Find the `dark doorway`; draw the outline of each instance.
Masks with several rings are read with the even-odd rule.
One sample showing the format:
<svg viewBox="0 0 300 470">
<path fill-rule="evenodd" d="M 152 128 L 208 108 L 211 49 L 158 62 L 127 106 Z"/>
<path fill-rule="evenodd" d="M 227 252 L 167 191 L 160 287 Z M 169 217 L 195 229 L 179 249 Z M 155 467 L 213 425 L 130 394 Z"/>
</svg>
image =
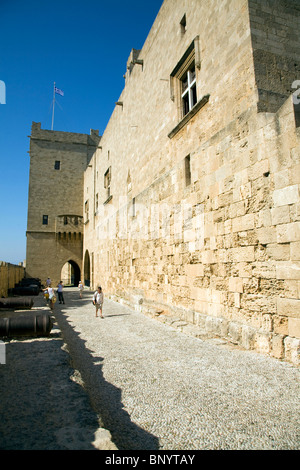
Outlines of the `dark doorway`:
<svg viewBox="0 0 300 470">
<path fill-rule="evenodd" d="M 88 287 L 90 287 L 90 258 L 88 250 L 86 250 L 84 260 L 84 285 Z"/>
<path fill-rule="evenodd" d="M 78 286 L 79 282 L 81 279 L 81 274 L 80 269 L 77 263 L 72 260 L 69 260 L 63 267 L 61 273 L 61 280 L 63 281 L 64 285 L 67 285 Z"/>
</svg>

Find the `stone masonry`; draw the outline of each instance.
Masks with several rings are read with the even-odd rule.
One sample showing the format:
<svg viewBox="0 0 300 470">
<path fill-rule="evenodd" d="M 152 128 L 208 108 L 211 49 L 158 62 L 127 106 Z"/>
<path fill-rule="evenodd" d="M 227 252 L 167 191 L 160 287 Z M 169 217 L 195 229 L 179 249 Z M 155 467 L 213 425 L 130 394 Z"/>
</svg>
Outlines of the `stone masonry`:
<svg viewBox="0 0 300 470">
<path fill-rule="evenodd" d="M 84 157 L 72 177 L 82 179 L 82 194 L 78 194 L 76 209 L 59 212 L 57 196 L 50 205 L 55 214 L 76 214 L 83 217 L 83 246 L 76 259 L 93 289 L 101 283 L 105 295 L 127 303 L 142 312 L 176 316 L 218 336 L 225 337 L 247 349 L 253 349 L 298 364 L 300 345 L 300 214 L 300 134 L 293 85 L 300 77 L 299 37 L 300 7 L 297 1 L 215 0 L 165 0 L 142 49 L 133 49 L 128 59 L 124 89 L 104 132 L 88 159 Z M 29 244 L 29 254 L 37 263 L 26 261 L 35 277 L 38 264 L 37 245 Z M 28 238 L 39 237 L 42 214 L 39 210 L 38 224 L 28 232 Z M 53 150 L 53 161 L 61 145 L 61 140 Z M 69 181 L 64 180 L 64 191 L 69 191 Z M 47 196 L 40 186 L 36 187 L 46 200 Z M 66 193 L 64 200 L 69 202 L 71 196 Z M 51 191 L 58 187 L 53 180 Z M 61 257 L 61 266 L 68 256 Z M 39 165 L 37 174 L 44 170 Z"/>
<path fill-rule="evenodd" d="M 97 147 L 99 139 L 98 132 L 91 130 L 91 135 L 80 134 L 56 131 L 42 130 L 40 123 L 33 123 L 30 144 L 30 170 L 28 208 L 27 237 L 26 270 L 27 277 L 38 277 L 44 282 L 49 276 L 56 287 L 61 278 L 63 269 L 67 262 L 75 267 L 77 281 L 80 281 L 83 237 L 83 209 L 82 205 L 83 193 L 83 175 L 91 157 Z"/>
</svg>

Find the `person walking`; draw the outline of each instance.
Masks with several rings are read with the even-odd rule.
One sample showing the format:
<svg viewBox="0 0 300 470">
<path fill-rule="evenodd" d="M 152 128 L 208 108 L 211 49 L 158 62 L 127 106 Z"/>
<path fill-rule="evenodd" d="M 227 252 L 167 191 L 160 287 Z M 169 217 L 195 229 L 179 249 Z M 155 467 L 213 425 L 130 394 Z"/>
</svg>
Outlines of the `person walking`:
<svg viewBox="0 0 300 470">
<path fill-rule="evenodd" d="M 47 289 L 44 290 L 44 294 L 49 295 L 49 305 L 51 310 L 53 310 L 54 306 L 54 304 L 56 301 L 55 292 L 53 288 L 51 287 L 51 283 L 47 288 Z"/>
<path fill-rule="evenodd" d="M 79 289 L 80 298 L 82 299 L 82 294 L 84 287 L 82 281 L 79 281 L 78 289 Z"/>
<path fill-rule="evenodd" d="M 93 297 L 93 304 L 94 304 L 96 308 L 96 312 L 95 316 L 97 317 L 98 310 L 100 310 L 100 318 L 104 318 L 102 313 L 103 299 L 103 292 L 101 287 L 99 286 L 97 290 L 94 294 Z"/>
<path fill-rule="evenodd" d="M 63 287 L 64 287 L 62 282 L 61 280 L 57 286 L 58 299 L 60 304 L 62 303 L 65 304 L 64 298 L 63 295 Z"/>
</svg>

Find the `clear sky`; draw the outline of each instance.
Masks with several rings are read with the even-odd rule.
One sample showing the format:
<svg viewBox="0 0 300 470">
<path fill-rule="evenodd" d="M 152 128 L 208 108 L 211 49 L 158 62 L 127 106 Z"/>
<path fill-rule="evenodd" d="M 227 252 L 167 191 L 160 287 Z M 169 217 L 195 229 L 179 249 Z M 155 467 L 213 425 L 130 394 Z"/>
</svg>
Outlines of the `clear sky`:
<svg viewBox="0 0 300 470">
<path fill-rule="evenodd" d="M 53 89 L 53 83 L 64 92 L 64 97 L 56 95 L 54 130 L 84 133 L 90 133 L 90 129 L 98 129 L 102 135 L 125 84 L 126 63 L 132 48 L 141 49 L 164 0 L 143 1 L 139 0 L 61 0 L 57 2 L 46 0 L 0 0 L 0 192 L 1 203 L 0 220 L 0 260 L 16 264 L 26 259 L 26 240 L 29 170 L 30 158 L 28 152 L 32 121 L 41 122 L 42 129 L 51 129 Z"/>
</svg>

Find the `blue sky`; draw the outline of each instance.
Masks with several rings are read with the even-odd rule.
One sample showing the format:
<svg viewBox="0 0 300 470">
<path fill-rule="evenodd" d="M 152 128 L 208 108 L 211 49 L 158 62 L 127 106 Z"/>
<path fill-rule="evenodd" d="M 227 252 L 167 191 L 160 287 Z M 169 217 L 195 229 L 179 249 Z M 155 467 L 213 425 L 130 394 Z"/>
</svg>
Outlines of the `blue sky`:
<svg viewBox="0 0 300 470">
<path fill-rule="evenodd" d="M 0 192 L 1 204 L 0 227 L 0 260 L 16 264 L 26 259 L 26 236 L 29 174 L 29 138 L 32 121 L 41 122 L 42 129 L 51 129 L 53 84 L 64 91 L 64 97 L 56 95 L 57 103 L 55 107 L 54 129 L 69 132 L 89 133 L 91 128 L 103 133 L 125 84 L 123 76 L 126 71 L 126 63 L 132 48 L 141 49 L 164 0 L 153 0 L 142 2 L 138 0 L 84 0 L 62 0 L 58 2 L 47 0 L 0 0 L 0 81 L 4 82 L 6 103 L 3 104 L 3 85 L 0 89 Z"/>
</svg>

